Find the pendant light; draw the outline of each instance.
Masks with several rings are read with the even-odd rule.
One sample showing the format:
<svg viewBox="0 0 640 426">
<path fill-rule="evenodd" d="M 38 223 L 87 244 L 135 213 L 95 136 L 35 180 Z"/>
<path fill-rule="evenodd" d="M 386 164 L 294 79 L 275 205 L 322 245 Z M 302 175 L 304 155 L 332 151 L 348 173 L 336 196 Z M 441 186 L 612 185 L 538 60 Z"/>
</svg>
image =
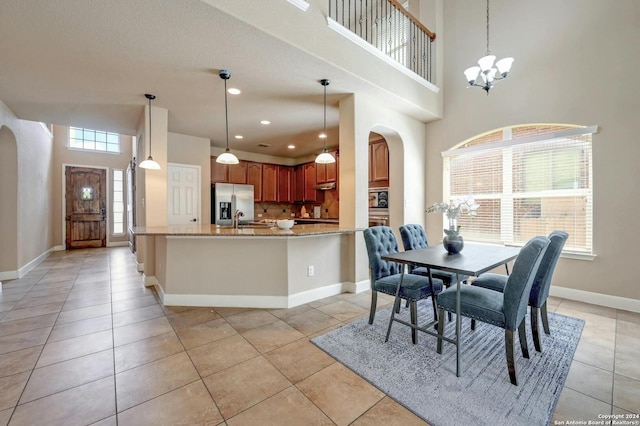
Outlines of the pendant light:
<svg viewBox="0 0 640 426">
<path fill-rule="evenodd" d="M 319 81 L 323 87 L 324 85 L 324 127 L 323 132 L 320 136 L 323 140 L 324 144 L 323 147 L 323 151 L 316 157 L 315 162 L 321 164 L 327 164 L 334 163 L 336 160 L 332 154 L 328 152 L 326 145 L 326 140 L 327 136 L 326 131 L 326 112 L 327 108 L 326 95 L 326 87 L 330 84 L 330 80 L 326 79 L 323 79 Z"/>
<path fill-rule="evenodd" d="M 220 78 L 224 80 L 225 90 L 224 89 L 225 101 L 225 114 L 226 136 L 226 148 L 225 152 L 220 155 L 216 157 L 216 162 L 222 164 L 238 164 L 239 162 L 238 158 L 234 154 L 230 152 L 229 147 L 228 115 L 227 96 L 227 81 L 230 77 L 230 71 L 224 69 L 219 71 Z"/>
<path fill-rule="evenodd" d="M 151 136 L 151 100 L 156 99 L 155 95 L 149 94 L 145 94 L 145 96 L 148 100 L 149 104 L 149 138 L 148 136 L 149 142 L 149 154 L 148 158 L 140 163 L 139 167 L 146 169 L 160 170 L 160 165 L 155 161 L 154 161 L 151 155 L 151 145 L 152 141 Z"/>
</svg>

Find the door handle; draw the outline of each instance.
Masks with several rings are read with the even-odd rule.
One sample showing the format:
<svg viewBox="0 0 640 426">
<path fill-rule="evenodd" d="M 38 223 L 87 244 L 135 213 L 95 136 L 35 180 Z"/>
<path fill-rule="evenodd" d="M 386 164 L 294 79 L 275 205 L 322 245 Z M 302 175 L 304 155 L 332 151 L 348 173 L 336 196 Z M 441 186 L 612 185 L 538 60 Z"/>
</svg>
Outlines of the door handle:
<svg viewBox="0 0 640 426">
<path fill-rule="evenodd" d="M 197 222 L 197 220 L 198 219 L 194 218 L 189 221 L 191 222 Z"/>
<path fill-rule="evenodd" d="M 102 208 L 101 211 L 102 220 L 105 220 L 106 218 L 106 209 L 104 208 Z"/>
</svg>

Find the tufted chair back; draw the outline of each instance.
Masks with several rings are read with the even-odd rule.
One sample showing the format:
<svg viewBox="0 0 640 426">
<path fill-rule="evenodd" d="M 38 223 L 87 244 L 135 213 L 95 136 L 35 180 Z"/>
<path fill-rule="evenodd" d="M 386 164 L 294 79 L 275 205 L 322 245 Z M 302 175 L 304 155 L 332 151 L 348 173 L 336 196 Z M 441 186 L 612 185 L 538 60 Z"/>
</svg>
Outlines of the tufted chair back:
<svg viewBox="0 0 640 426">
<path fill-rule="evenodd" d="M 417 224 L 406 224 L 399 228 L 405 251 L 409 250 L 413 250 L 425 248 L 429 246 L 426 233 L 424 229 L 421 225 Z"/>
<path fill-rule="evenodd" d="M 398 246 L 396 237 L 391 228 L 387 226 L 376 226 L 364 229 L 364 237 L 367 249 L 372 282 L 384 277 L 397 274 L 402 272 L 401 265 L 394 262 L 389 262 L 381 259 L 381 256 L 398 252 Z"/>
<path fill-rule="evenodd" d="M 552 276 L 563 248 L 569 236 L 567 232 L 555 230 L 549 236 L 550 244 L 543 258 L 533 283 L 529 300 L 529 305 L 539 308 L 542 306 L 548 297 Z"/>
<path fill-rule="evenodd" d="M 513 269 L 504 288 L 504 300 L 503 305 L 505 320 L 505 328 L 512 331 L 516 330 L 525 317 L 527 310 L 528 296 L 541 263 L 545 252 L 549 245 L 549 239 L 545 237 L 539 236 L 531 239 L 520 251 L 515 261 Z"/>
</svg>

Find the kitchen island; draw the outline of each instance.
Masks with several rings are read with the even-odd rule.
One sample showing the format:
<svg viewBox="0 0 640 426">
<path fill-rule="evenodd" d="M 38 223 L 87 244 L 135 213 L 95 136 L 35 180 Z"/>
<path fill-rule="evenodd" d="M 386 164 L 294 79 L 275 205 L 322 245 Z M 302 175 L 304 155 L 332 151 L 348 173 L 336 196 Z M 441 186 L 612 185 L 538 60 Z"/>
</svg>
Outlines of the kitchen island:
<svg viewBox="0 0 640 426">
<path fill-rule="evenodd" d="M 144 246 L 144 273 L 146 285 L 155 285 L 164 305 L 278 308 L 288 308 L 347 291 L 354 292 L 368 288 L 368 282 L 356 283 L 349 279 L 353 276 L 353 250 L 355 238 L 362 238 L 360 229 L 346 228 L 331 224 L 294 225 L 289 231 L 265 226 L 219 227 L 212 225 L 186 225 L 134 228 L 133 232 Z"/>
</svg>

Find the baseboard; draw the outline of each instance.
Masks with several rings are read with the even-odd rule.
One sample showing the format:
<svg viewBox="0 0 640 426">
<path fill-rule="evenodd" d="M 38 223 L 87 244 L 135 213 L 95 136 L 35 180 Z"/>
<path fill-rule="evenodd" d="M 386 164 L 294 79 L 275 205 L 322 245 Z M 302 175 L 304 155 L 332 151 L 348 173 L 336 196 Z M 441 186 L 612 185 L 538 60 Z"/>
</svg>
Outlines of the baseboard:
<svg viewBox="0 0 640 426">
<path fill-rule="evenodd" d="M 143 284 L 148 287 L 155 286 L 160 287 L 160 283 L 159 282 L 155 276 L 151 276 L 143 274 Z"/>
<path fill-rule="evenodd" d="M 210 306 L 221 307 L 236 307 L 278 309 L 279 308 L 287 308 L 287 296 L 260 296 L 228 295 L 197 295 L 175 294 L 168 294 L 164 293 L 162 298 L 164 306 L 191 306 L 206 307 Z"/>
<path fill-rule="evenodd" d="M 5 280 L 11 280 L 19 278 L 19 271 L 15 270 L 11 270 L 13 271 L 4 271 L 0 272 L 0 281 Z"/>
<path fill-rule="evenodd" d="M 117 242 L 109 242 L 107 245 L 107 247 L 117 247 L 128 246 L 128 241 L 119 241 Z"/>
<path fill-rule="evenodd" d="M 290 308 L 332 296 L 340 294 L 344 291 L 342 282 L 330 285 L 305 291 L 294 294 L 288 296 L 284 296 L 286 300 L 284 308 Z"/>
<path fill-rule="evenodd" d="M 558 287 L 551 285 L 549 294 L 552 296 L 591 304 L 640 313 L 640 300 L 621 297 L 568 288 L 562 287 Z"/>
<path fill-rule="evenodd" d="M 50 250 L 53 251 L 62 251 L 66 250 L 65 247 L 66 246 L 61 245 L 57 245 L 55 246 Z"/>
<path fill-rule="evenodd" d="M 370 289 L 370 282 L 367 278 L 367 280 L 360 281 L 356 283 L 351 282 L 345 283 L 343 285 L 343 291 L 349 292 L 352 293 L 360 293 L 366 291 Z"/>
<path fill-rule="evenodd" d="M 144 272 L 144 263 L 140 263 L 136 262 L 136 268 L 138 272 Z"/>
</svg>

